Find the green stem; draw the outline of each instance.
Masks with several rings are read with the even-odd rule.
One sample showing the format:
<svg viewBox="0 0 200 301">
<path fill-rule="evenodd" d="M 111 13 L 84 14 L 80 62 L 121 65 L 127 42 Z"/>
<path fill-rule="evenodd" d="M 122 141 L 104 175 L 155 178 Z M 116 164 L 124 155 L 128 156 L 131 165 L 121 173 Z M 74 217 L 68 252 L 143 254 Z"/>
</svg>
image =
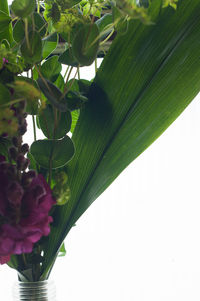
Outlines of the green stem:
<svg viewBox="0 0 200 301">
<path fill-rule="evenodd" d="M 97 58 L 95 58 L 95 76 L 97 72 L 98 71 L 97 64 Z"/>
<path fill-rule="evenodd" d="M 36 129 L 35 118 L 33 114 L 32 116 L 33 127 L 34 137 L 34 141 L 36 141 Z"/>
</svg>

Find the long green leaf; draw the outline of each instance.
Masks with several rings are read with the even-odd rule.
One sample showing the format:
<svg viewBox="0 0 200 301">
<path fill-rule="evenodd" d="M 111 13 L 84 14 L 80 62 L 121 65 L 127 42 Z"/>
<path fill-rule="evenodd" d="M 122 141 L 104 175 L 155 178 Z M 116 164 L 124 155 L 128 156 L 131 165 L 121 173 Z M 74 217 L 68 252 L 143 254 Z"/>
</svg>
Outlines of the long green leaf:
<svg viewBox="0 0 200 301">
<path fill-rule="evenodd" d="M 98 196 L 102 193 L 124 168 L 145 150 L 180 114 L 198 93 L 200 88 L 200 61 L 199 57 L 200 41 L 200 2 L 191 0 L 180 0 L 177 11 L 168 8 L 160 12 L 159 1 L 154 0 L 152 14 L 156 25 L 147 26 L 135 21 L 130 23 L 127 34 L 120 36 L 115 40 L 100 69 L 90 90 L 89 102 L 82 111 L 73 136 L 76 149 L 76 153 L 67 170 L 69 178 L 72 199 L 64 206 L 55 212 L 58 223 L 56 227 L 52 229 L 45 251 L 45 259 L 42 278 L 46 275 L 56 255 L 63 240 L 75 222 Z"/>
<path fill-rule="evenodd" d="M 2 32 L 0 32 L 0 41 L 4 39 L 8 40 L 9 44 L 10 43 L 13 41 L 12 32 L 12 25 L 10 24 L 7 29 Z M 0 0 L 0 11 L 1 11 L 9 15 L 8 3 L 7 0 Z"/>
</svg>

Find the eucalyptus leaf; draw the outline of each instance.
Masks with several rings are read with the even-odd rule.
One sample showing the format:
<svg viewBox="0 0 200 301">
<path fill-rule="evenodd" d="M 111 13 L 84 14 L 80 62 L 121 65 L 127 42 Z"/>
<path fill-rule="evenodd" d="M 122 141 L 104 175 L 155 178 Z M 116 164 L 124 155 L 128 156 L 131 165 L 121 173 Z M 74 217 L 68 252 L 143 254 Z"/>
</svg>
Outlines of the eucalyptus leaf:
<svg viewBox="0 0 200 301">
<path fill-rule="evenodd" d="M 39 121 L 40 127 L 44 134 L 48 139 L 59 139 L 63 137 L 70 131 L 72 119 L 69 111 L 63 112 L 56 112 L 54 111 L 52 106 L 51 105 L 47 105 L 44 110 L 41 111 L 39 115 Z M 56 118 L 56 125 L 55 122 L 55 114 L 57 115 Z"/>
<path fill-rule="evenodd" d="M 12 2 L 11 9 L 15 15 L 21 18 L 23 18 L 27 17 L 32 13 L 33 13 L 36 7 L 36 0 L 15 0 Z"/>
<path fill-rule="evenodd" d="M 53 82 L 57 79 L 62 69 L 61 63 L 59 62 L 58 61 L 59 56 L 52 56 L 43 63 L 41 67 L 41 72 L 44 77 L 49 80 Z"/>
<path fill-rule="evenodd" d="M 72 46 L 72 51 L 74 56 L 79 63 L 81 65 L 86 66 L 91 65 L 94 60 L 96 57 L 98 51 L 99 43 L 99 31 L 98 27 L 95 23 L 87 24 L 83 25 L 79 31 L 77 33 L 73 41 Z"/>
<path fill-rule="evenodd" d="M 71 66 L 76 67 L 79 65 L 78 61 L 77 61 L 72 52 L 72 48 L 71 47 L 69 48 L 60 55 L 59 60 L 60 63 Z"/>
<path fill-rule="evenodd" d="M 66 112 L 68 109 L 66 101 L 62 97 L 62 93 L 58 87 L 48 80 L 43 79 L 39 78 L 37 81 L 38 84 L 41 90 L 49 102 L 56 108 L 60 111 L 62 112 Z"/>
<path fill-rule="evenodd" d="M 26 62 L 32 64 L 36 63 L 40 61 L 41 61 L 42 55 L 42 41 L 40 35 L 37 31 L 30 31 L 28 34 L 28 42 L 25 38 L 21 46 L 21 52 Z"/>
<path fill-rule="evenodd" d="M 66 135 L 63 139 L 59 140 L 38 140 L 32 143 L 30 150 L 31 153 L 34 158 L 38 164 L 44 168 L 49 169 L 50 164 L 50 160 L 52 161 L 52 165 L 51 165 L 53 169 L 59 168 L 67 164 L 72 158 L 74 154 L 75 148 L 74 150 L 74 145 L 71 139 L 67 136 Z"/>
</svg>

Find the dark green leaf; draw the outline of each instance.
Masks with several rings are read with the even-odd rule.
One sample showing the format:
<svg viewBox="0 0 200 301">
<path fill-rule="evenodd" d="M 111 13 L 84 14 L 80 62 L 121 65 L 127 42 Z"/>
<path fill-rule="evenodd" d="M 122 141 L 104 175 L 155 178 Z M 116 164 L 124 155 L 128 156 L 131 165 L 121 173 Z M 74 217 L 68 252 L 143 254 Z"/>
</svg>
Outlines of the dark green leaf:
<svg viewBox="0 0 200 301">
<path fill-rule="evenodd" d="M 0 41 L 4 40 L 5 39 L 10 43 L 14 42 L 13 41 L 12 34 L 12 24 L 10 23 L 4 31 L 0 32 Z M 0 11 L 6 14 L 7 15 L 9 15 L 9 11 L 8 4 L 7 0 L 0 0 Z"/>
<path fill-rule="evenodd" d="M 88 101 L 88 98 L 84 96 L 79 92 L 69 91 L 65 97 L 67 104 L 69 110 L 72 111 L 76 110 L 81 109 L 84 104 Z"/>
<path fill-rule="evenodd" d="M 9 91 L 7 87 L 6 89 L 6 86 L 0 83 L 0 105 L 8 103 L 11 99 L 11 96 Z"/>
<path fill-rule="evenodd" d="M 72 158 L 74 154 L 74 145 L 71 139 L 67 136 L 60 140 L 38 140 L 34 142 L 31 146 L 30 151 L 37 163 L 44 168 L 49 169 L 50 159 L 52 160 L 52 168 L 54 169 L 59 168 L 67 164 Z"/>
<path fill-rule="evenodd" d="M 19 19 L 15 24 L 13 28 L 13 37 L 16 42 L 19 43 L 24 39 L 25 35 L 24 23 L 23 20 Z"/>
<path fill-rule="evenodd" d="M 35 31 L 30 31 L 28 35 L 29 42 L 29 44 L 25 38 L 24 41 L 22 45 L 21 46 L 21 52 L 26 62 L 32 64 L 36 63 L 40 61 L 42 57 L 42 41 L 39 33 Z"/>
<path fill-rule="evenodd" d="M 47 58 L 56 48 L 58 43 L 58 35 L 57 33 L 53 33 L 53 34 L 48 36 L 42 40 L 43 42 L 43 51 L 42 55 L 43 59 Z"/>
<path fill-rule="evenodd" d="M 60 55 L 59 60 L 60 63 L 71 66 L 76 67 L 80 64 L 78 62 L 73 55 L 71 46 L 70 48 L 68 48 L 65 52 Z"/>
<path fill-rule="evenodd" d="M 37 81 L 40 88 L 43 93 L 49 102 L 56 108 L 60 111 L 65 112 L 69 109 L 68 108 L 65 99 L 62 98 L 62 93 L 59 88 L 54 85 L 54 84 L 47 80 L 44 80 L 40 78 Z"/>
<path fill-rule="evenodd" d="M 65 112 L 54 112 L 53 108 L 51 105 L 47 105 L 45 109 L 40 112 L 39 117 L 39 121 L 40 127 L 44 134 L 48 139 L 59 139 L 63 137 L 70 131 L 72 119 L 69 111 Z M 54 126 L 55 122 L 55 116 L 57 121 L 56 123 L 56 127 Z M 54 115 L 56 114 L 57 116 Z"/>
<path fill-rule="evenodd" d="M 60 73 L 57 79 L 54 83 L 61 91 L 61 92 L 65 92 L 64 91 L 65 82 L 63 77 Z"/>
<path fill-rule="evenodd" d="M 34 23 L 35 29 L 38 33 L 39 31 L 40 36 L 43 37 L 45 36 L 47 27 L 48 24 L 46 23 L 44 19 L 39 13 L 35 12 L 34 11 L 33 17 L 34 15 Z M 30 19 L 31 22 L 32 23 L 32 19 Z M 33 28 L 33 23 L 32 25 L 31 23 L 32 26 Z"/>
<path fill-rule="evenodd" d="M 73 54 L 76 59 L 79 63 L 81 65 L 86 66 L 91 65 L 94 60 L 96 57 L 99 45 L 99 30 L 97 25 L 95 24 L 86 24 L 81 27 L 81 28 L 76 35 L 73 41 L 72 48 Z"/>
<path fill-rule="evenodd" d="M 14 0 L 11 6 L 11 9 L 15 15 L 21 18 L 23 18 L 27 17 L 32 13 L 33 13 L 36 7 L 36 0 Z"/>
<path fill-rule="evenodd" d="M 59 56 L 52 56 L 43 63 L 41 68 L 41 72 L 44 77 L 49 80 L 53 82 L 57 79 L 62 69 L 61 63 L 59 62 L 58 61 Z"/>
<path fill-rule="evenodd" d="M 0 10 L 0 33 L 4 32 L 8 27 L 11 21 L 11 19 L 9 15 Z"/>
</svg>

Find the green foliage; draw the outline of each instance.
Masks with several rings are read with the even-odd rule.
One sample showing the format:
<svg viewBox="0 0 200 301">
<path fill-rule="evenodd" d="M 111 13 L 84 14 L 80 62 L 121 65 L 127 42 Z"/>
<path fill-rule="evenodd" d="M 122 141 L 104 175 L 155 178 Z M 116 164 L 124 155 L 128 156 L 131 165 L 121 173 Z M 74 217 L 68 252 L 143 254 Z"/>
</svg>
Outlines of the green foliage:
<svg viewBox="0 0 200 301">
<path fill-rule="evenodd" d="M 76 148 L 75 156 L 66 169 L 68 175 L 71 192 L 71 199 L 62 207 L 56 207 L 55 216 L 59 217 L 57 226 L 51 230 L 48 243 L 45 247 L 45 259 L 41 279 L 46 277 L 53 261 L 65 237 L 77 220 L 128 164 L 140 155 L 178 116 L 199 92 L 200 82 L 200 67 L 199 52 L 200 30 L 200 2 L 192 1 L 188 4 L 188 0 L 181 0 L 177 10 L 166 8 L 160 13 L 162 2 L 153 1 L 149 11 L 154 22 L 154 26 L 146 26 L 139 21 L 131 20 L 126 34 L 119 36 L 115 39 L 98 72 L 89 92 L 89 101 L 81 112 L 77 125 L 73 134 L 73 138 Z"/>
<path fill-rule="evenodd" d="M 36 7 L 36 0 L 14 0 L 11 6 L 11 9 L 15 15 L 21 18 L 25 18 L 29 16 L 32 12 L 33 13 Z"/>
<path fill-rule="evenodd" d="M 28 34 L 28 38 L 24 40 L 22 44 L 20 49 L 23 56 L 23 57 L 27 63 L 32 64 L 36 63 L 40 61 L 41 61 L 42 55 L 42 42 L 40 34 L 36 31 L 30 31 Z"/>
<path fill-rule="evenodd" d="M 55 82 L 59 75 L 62 69 L 61 63 L 59 62 L 58 61 L 59 56 L 52 56 L 43 63 L 41 68 L 41 72 L 44 77 L 49 80 L 53 82 Z"/>
<path fill-rule="evenodd" d="M 4 12 L 0 10 L 0 33 L 2 33 L 7 29 L 9 24 L 10 24 L 11 20 L 10 16 Z"/>
<path fill-rule="evenodd" d="M 59 62 L 65 65 L 76 67 L 80 66 L 79 65 L 78 61 L 75 58 L 72 51 L 72 47 L 69 48 L 61 54 L 59 58 Z"/>
<path fill-rule="evenodd" d="M 9 102 L 10 102 L 11 98 L 10 92 L 6 86 L 0 83 L 0 106 L 3 105 L 4 105 Z"/>
<path fill-rule="evenodd" d="M 40 127 L 44 134 L 48 139 L 58 139 L 63 137 L 70 131 L 72 119 L 69 111 L 63 112 L 56 112 L 51 105 L 47 105 L 39 114 L 39 121 Z M 56 117 L 56 122 L 55 119 L 55 115 Z"/>
<path fill-rule="evenodd" d="M 48 101 L 57 109 L 62 112 L 64 112 L 68 111 L 67 103 L 66 102 L 65 98 L 63 98 L 63 95 L 60 89 L 51 82 L 50 81 L 39 78 L 37 82 L 41 90 L 44 94 Z"/>
<path fill-rule="evenodd" d="M 72 47 L 72 51 L 75 58 L 76 58 L 80 65 L 86 66 L 91 65 L 94 60 L 96 57 L 99 45 L 99 30 L 97 25 L 95 24 L 87 24 L 83 26 L 82 26 L 80 30 L 77 33 L 73 41 Z"/>
<path fill-rule="evenodd" d="M 72 158 L 74 154 L 75 148 L 74 150 L 74 145 L 71 139 L 67 136 L 60 140 L 38 140 L 32 143 L 30 150 L 31 153 L 34 158 L 39 165 L 44 168 L 48 170 L 51 165 L 51 168 L 56 169 L 62 167 L 68 163 Z"/>
<path fill-rule="evenodd" d="M 42 58 L 44 59 L 48 57 L 56 48 L 58 43 L 58 34 L 56 33 L 54 33 L 47 36 L 48 37 L 43 38 L 42 43 L 43 43 L 42 54 Z"/>
</svg>

